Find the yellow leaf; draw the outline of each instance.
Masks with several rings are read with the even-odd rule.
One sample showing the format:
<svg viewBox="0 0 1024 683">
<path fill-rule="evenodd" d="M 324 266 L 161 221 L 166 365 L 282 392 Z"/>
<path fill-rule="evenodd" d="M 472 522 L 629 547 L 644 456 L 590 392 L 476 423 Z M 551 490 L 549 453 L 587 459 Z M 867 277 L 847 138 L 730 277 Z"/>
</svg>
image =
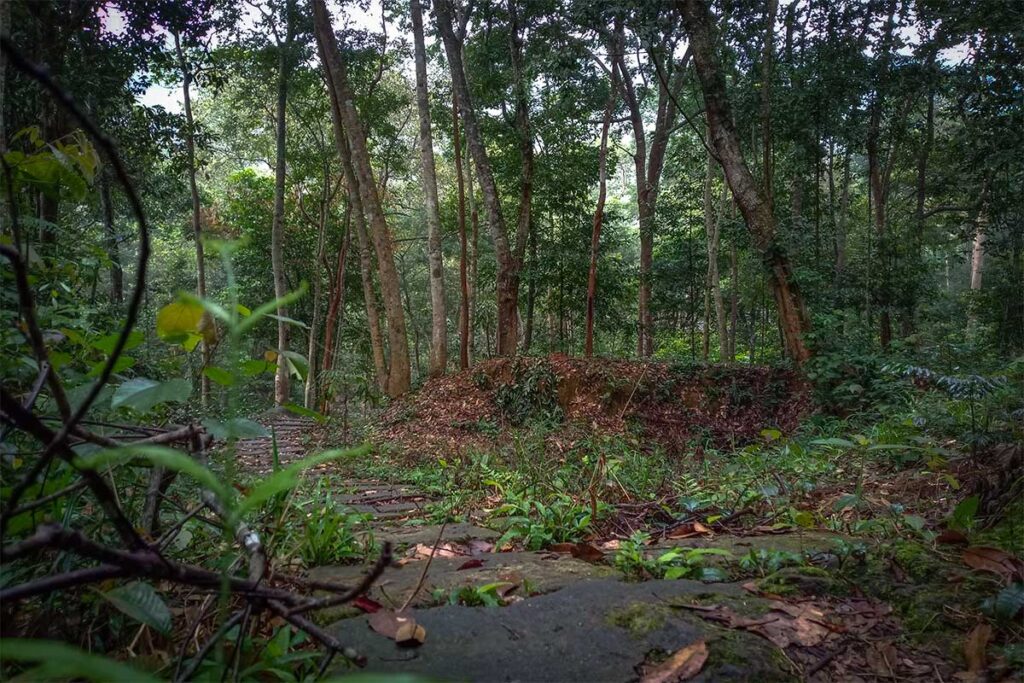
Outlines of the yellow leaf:
<svg viewBox="0 0 1024 683">
<path fill-rule="evenodd" d="M 277 352 L 273 350 L 267 350 L 264 354 L 264 358 L 266 362 L 275 362 L 278 356 Z"/>
<path fill-rule="evenodd" d="M 200 324 L 203 318 L 203 309 L 200 305 L 181 302 L 175 302 L 162 307 L 157 314 L 156 321 L 156 329 L 159 337 L 171 343 L 180 343 L 192 335 L 200 333 Z"/>
</svg>

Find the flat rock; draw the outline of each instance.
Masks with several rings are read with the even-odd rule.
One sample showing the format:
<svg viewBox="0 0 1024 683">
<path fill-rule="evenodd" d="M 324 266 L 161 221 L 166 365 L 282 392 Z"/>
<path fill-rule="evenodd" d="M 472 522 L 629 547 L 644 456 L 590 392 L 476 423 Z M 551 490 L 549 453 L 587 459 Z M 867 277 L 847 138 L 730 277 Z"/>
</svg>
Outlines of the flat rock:
<svg viewBox="0 0 1024 683">
<path fill-rule="evenodd" d="M 368 628 L 366 616 L 344 620 L 329 628 L 344 643 L 367 657 L 366 673 L 408 673 L 440 681 L 610 681 L 632 681 L 638 678 L 650 653 L 668 654 L 702 639 L 707 643 L 709 659 L 694 681 L 773 681 L 793 679 L 780 666 L 771 644 L 754 634 L 721 628 L 684 609 L 672 608 L 669 603 L 706 599 L 710 586 L 691 581 L 653 581 L 634 585 L 607 579 L 575 583 L 559 591 L 498 608 L 446 606 L 414 611 L 415 620 L 426 629 L 426 643 L 416 648 L 403 648 Z M 713 589 L 717 595 L 728 595 L 734 600 L 759 601 L 733 585 L 715 585 Z"/>
<path fill-rule="evenodd" d="M 382 527 L 374 530 L 374 539 L 378 542 L 390 542 L 394 546 L 410 546 L 420 544 L 433 546 L 436 541 L 441 530 L 440 525 L 422 525 L 418 526 L 394 527 Z M 449 523 L 445 527 L 441 541 L 451 543 L 462 543 L 471 540 L 493 541 L 500 537 L 500 533 L 494 530 L 467 523 Z"/>
<path fill-rule="evenodd" d="M 572 583 L 620 576 L 617 571 L 607 566 L 590 564 L 566 555 L 525 552 L 487 553 L 475 556 L 435 557 L 423 586 L 412 605 L 425 606 L 436 602 L 432 591 L 442 589 L 447 597 L 452 591 L 467 586 L 476 587 L 495 582 L 517 583 L 535 593 L 542 593 L 558 590 Z M 396 603 L 401 604 L 417 585 L 426 560 L 416 560 L 397 567 L 389 567 L 369 592 L 369 596 L 387 606 Z M 364 566 L 325 566 L 311 569 L 309 575 L 311 579 L 355 585 L 365 573 Z M 482 560 L 483 566 L 462 570 L 458 569 L 471 559 Z"/>
</svg>

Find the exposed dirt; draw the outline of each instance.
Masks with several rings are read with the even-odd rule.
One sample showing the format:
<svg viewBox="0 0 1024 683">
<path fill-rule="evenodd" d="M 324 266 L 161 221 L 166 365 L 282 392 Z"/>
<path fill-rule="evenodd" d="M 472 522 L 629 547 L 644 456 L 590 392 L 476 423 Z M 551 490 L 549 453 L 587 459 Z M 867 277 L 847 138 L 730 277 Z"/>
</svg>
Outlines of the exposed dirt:
<svg viewBox="0 0 1024 683">
<path fill-rule="evenodd" d="M 498 398 L 543 404 L 546 397 L 560 409 L 557 416 L 567 422 L 564 432 L 571 433 L 574 426 L 593 434 L 622 434 L 634 427 L 645 441 L 676 452 L 692 446 L 730 446 L 755 440 L 766 427 L 788 432 L 812 409 L 808 388 L 796 373 L 782 369 L 752 366 L 700 366 L 626 360 L 571 358 L 560 353 L 541 358 L 495 359 L 481 362 L 469 370 L 428 381 L 421 389 L 391 404 L 382 414 L 376 433 L 377 441 L 394 445 L 413 456 L 442 455 L 491 444 L 509 433 L 514 421 Z M 541 380 L 544 376 L 554 376 L 554 386 Z M 549 397 L 533 396 L 529 393 L 550 393 Z"/>
</svg>

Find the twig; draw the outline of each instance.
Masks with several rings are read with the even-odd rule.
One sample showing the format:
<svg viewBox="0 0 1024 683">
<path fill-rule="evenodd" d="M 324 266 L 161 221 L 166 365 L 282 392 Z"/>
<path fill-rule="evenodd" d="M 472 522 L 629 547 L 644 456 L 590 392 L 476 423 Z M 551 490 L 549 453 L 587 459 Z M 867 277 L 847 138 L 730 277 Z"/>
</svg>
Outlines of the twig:
<svg viewBox="0 0 1024 683">
<path fill-rule="evenodd" d="M 365 657 L 361 657 L 353 648 L 346 647 L 332 635 L 314 623 L 298 614 L 291 614 L 286 606 L 275 600 L 271 600 L 267 603 L 273 611 L 296 627 L 304 631 L 330 649 L 340 653 L 359 666 L 364 666 L 366 662 Z"/>
<path fill-rule="evenodd" d="M 302 614 L 310 611 L 323 609 L 347 603 L 366 592 L 376 579 L 380 577 L 386 567 L 390 565 L 391 559 L 391 547 L 389 543 L 384 543 L 381 554 L 371 571 L 366 574 L 357 586 L 340 595 L 332 596 L 303 603 L 293 607 L 289 611 L 289 615 Z"/>
<path fill-rule="evenodd" d="M 417 583 L 414 589 L 404 602 L 399 611 L 401 612 L 406 610 L 421 590 L 423 586 L 432 562 L 440 545 L 445 530 L 447 525 L 447 521 L 442 524 L 430 554 L 421 573 Z"/>
<path fill-rule="evenodd" d="M 202 662 L 216 643 L 220 641 L 229 630 L 240 622 L 244 616 L 247 608 L 236 612 L 218 628 L 218 630 L 208 639 L 191 660 L 186 668 L 180 674 L 175 676 L 174 681 L 184 681 L 191 680 L 194 674 Z"/>
</svg>

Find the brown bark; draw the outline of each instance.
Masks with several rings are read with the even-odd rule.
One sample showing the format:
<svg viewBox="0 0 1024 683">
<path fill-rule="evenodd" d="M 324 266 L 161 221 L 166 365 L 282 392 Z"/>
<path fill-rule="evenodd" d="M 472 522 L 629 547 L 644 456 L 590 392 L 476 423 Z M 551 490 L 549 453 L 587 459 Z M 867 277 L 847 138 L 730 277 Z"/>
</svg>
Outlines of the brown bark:
<svg viewBox="0 0 1024 683">
<path fill-rule="evenodd" d="M 195 149 L 195 127 L 192 109 L 191 94 L 191 84 L 194 77 L 182 50 L 179 33 L 175 32 L 173 36 L 178 64 L 182 77 L 182 88 L 186 127 L 185 141 L 191 204 L 191 223 L 195 247 L 197 270 L 197 296 L 201 299 L 206 297 L 206 285 L 204 251 L 202 240 L 201 209 L 197 183 L 197 175 Z M 202 408 L 208 407 L 210 391 L 210 381 L 207 375 L 200 373 L 200 395 Z M 204 369 L 209 365 L 211 358 L 211 349 L 204 339 L 200 343 Z M 203 329 L 214 323 L 208 313 L 204 312 L 202 322 Z"/>
<path fill-rule="evenodd" d="M 713 205 L 713 181 L 715 174 L 715 162 L 709 152 L 704 192 L 704 200 L 705 212 L 704 221 L 707 240 L 707 292 L 706 302 L 713 303 L 719 346 L 719 361 L 725 362 L 728 355 L 728 332 L 724 301 L 721 289 L 719 267 L 718 269 L 721 219 L 725 209 L 728 187 L 723 187 L 723 195 L 716 215 Z M 705 342 L 705 347 L 709 348 L 710 344 L 709 340 Z M 706 336 L 711 331 L 706 328 Z M 709 311 L 705 318 L 710 318 Z"/>
<path fill-rule="evenodd" d="M 809 321 L 801 294 L 793 277 L 788 258 L 783 247 L 776 239 L 775 220 L 762 188 L 757 185 L 742 155 L 739 139 L 732 117 L 731 106 L 727 96 L 724 75 L 716 59 L 714 25 L 708 6 L 701 0 L 677 0 L 691 41 L 690 48 L 703 93 L 711 143 L 722 167 L 735 200 L 751 233 L 754 245 L 760 254 L 768 270 L 776 303 L 786 351 L 797 365 L 803 364 L 812 355 L 804 342 L 804 335 L 809 329 Z"/>
<path fill-rule="evenodd" d="M 419 138 L 422 174 L 421 184 L 424 190 L 428 232 L 428 253 L 431 308 L 431 341 L 427 375 L 433 377 L 444 375 L 447 364 L 447 318 L 445 300 L 440 212 L 438 198 L 435 162 L 432 143 L 424 36 L 420 0 L 410 0 L 410 6 L 414 40 L 417 106 L 419 117 Z"/>
<path fill-rule="evenodd" d="M 318 354 L 319 337 L 321 332 L 322 308 L 322 293 L 321 270 L 324 265 L 326 242 L 327 207 L 330 191 L 330 177 L 325 166 L 322 191 L 318 204 L 316 224 L 317 230 L 317 250 L 313 265 L 313 312 L 308 331 L 307 357 L 308 367 L 304 391 L 304 407 L 315 410 L 318 403 L 318 378 L 322 370 Z M 333 304 L 333 291 L 328 294 L 331 301 L 329 305 Z M 301 195 L 299 201 L 300 209 L 302 206 Z M 325 360 L 329 354 L 325 351 Z"/>
<path fill-rule="evenodd" d="M 593 338 L 597 277 L 597 266 L 600 238 L 607 192 L 607 156 L 608 140 L 612 116 L 614 111 L 618 85 L 616 75 L 619 71 L 613 70 L 610 84 L 608 100 L 603 113 L 598 161 L 599 179 L 598 197 L 593 220 L 587 291 L 585 341 L 585 357 L 593 356 Z"/>
<path fill-rule="evenodd" d="M 383 305 L 387 319 L 389 354 L 386 393 L 393 398 L 409 391 L 411 381 L 410 360 L 399 278 L 395 263 L 391 237 L 370 162 L 365 132 L 348 85 L 346 67 L 338 48 L 324 0 L 312 0 L 315 30 L 325 73 L 342 123 L 343 133 L 349 145 L 351 164 L 377 259 Z"/>
<path fill-rule="evenodd" d="M 277 45 L 278 59 L 278 76 L 275 118 L 275 186 L 271 238 L 271 258 L 275 298 L 280 300 L 288 293 L 283 255 L 285 208 L 287 104 L 290 55 L 293 31 L 292 12 L 292 2 L 286 2 L 285 11 L 286 37 Z M 275 376 L 275 405 L 281 405 L 288 402 L 290 397 L 290 364 L 286 355 L 289 350 L 289 325 L 284 319 L 288 314 L 286 306 L 279 304 L 277 308 L 277 366 Z"/>
<path fill-rule="evenodd" d="M 481 130 L 473 108 L 463 62 L 461 40 L 456 36 L 452 23 L 452 10 L 449 0 L 439 0 L 435 3 L 436 23 L 444 45 L 451 73 L 453 85 L 469 149 L 474 162 L 498 264 L 496 289 L 498 314 L 497 351 L 499 355 L 513 355 L 516 351 L 518 340 L 518 296 L 520 272 L 520 264 L 509 244 L 507 228 Z"/>
<path fill-rule="evenodd" d="M 460 245 L 460 259 L 459 263 L 460 285 L 460 315 L 459 319 L 460 341 L 460 369 L 466 370 L 469 366 L 470 304 L 468 277 L 468 258 L 466 220 L 466 198 L 462 159 L 462 147 L 460 134 L 457 98 L 453 92 L 453 140 L 458 196 L 458 225 Z"/>
<path fill-rule="evenodd" d="M 761 124 L 762 130 L 762 166 L 764 193 L 770 210 L 773 210 L 774 195 L 773 164 L 773 139 L 771 113 L 771 84 L 773 68 L 774 48 L 774 28 L 778 5 L 777 0 L 768 0 L 765 32 L 762 50 Z"/>
<path fill-rule="evenodd" d="M 470 155 L 467 144 L 465 165 L 467 185 L 467 198 L 469 203 L 471 232 L 469 273 L 469 340 L 468 344 L 470 361 L 472 363 L 476 355 L 475 336 L 478 302 L 479 220 L 478 206 L 473 186 L 474 172 L 469 163 Z"/>
<path fill-rule="evenodd" d="M 335 274 L 330 293 L 330 301 L 325 322 L 324 347 L 324 356 L 322 366 L 322 375 L 327 376 L 333 369 L 336 342 L 335 335 L 340 339 L 341 311 L 344 311 L 345 280 L 347 257 L 351 242 L 351 217 L 353 208 L 351 203 L 346 203 L 345 215 L 343 227 L 344 238 L 338 252 L 337 264 Z"/>
<path fill-rule="evenodd" d="M 676 65 L 666 82 L 661 63 L 656 66 L 659 72 L 655 125 L 649 148 L 642 113 L 643 104 L 637 93 L 626 65 L 623 46 L 624 42 L 621 25 L 616 27 L 610 51 L 614 57 L 613 68 L 617 68 L 621 79 L 623 98 L 627 107 L 635 141 L 634 165 L 637 193 L 640 246 L 637 353 L 641 357 L 649 357 L 653 352 L 653 319 L 650 309 L 653 250 L 657 197 L 669 135 L 678 115 L 675 105 L 674 93 L 679 91 L 691 51 L 686 51 L 681 64 Z M 652 51 L 650 58 L 656 61 L 661 56 Z"/>
<path fill-rule="evenodd" d="M 115 223 L 113 206 L 110 188 L 110 180 L 107 173 L 103 170 L 100 177 L 100 189 L 104 223 L 104 247 L 110 260 L 109 270 L 111 303 L 122 305 L 124 292 L 123 279 L 123 272 Z"/>
</svg>

